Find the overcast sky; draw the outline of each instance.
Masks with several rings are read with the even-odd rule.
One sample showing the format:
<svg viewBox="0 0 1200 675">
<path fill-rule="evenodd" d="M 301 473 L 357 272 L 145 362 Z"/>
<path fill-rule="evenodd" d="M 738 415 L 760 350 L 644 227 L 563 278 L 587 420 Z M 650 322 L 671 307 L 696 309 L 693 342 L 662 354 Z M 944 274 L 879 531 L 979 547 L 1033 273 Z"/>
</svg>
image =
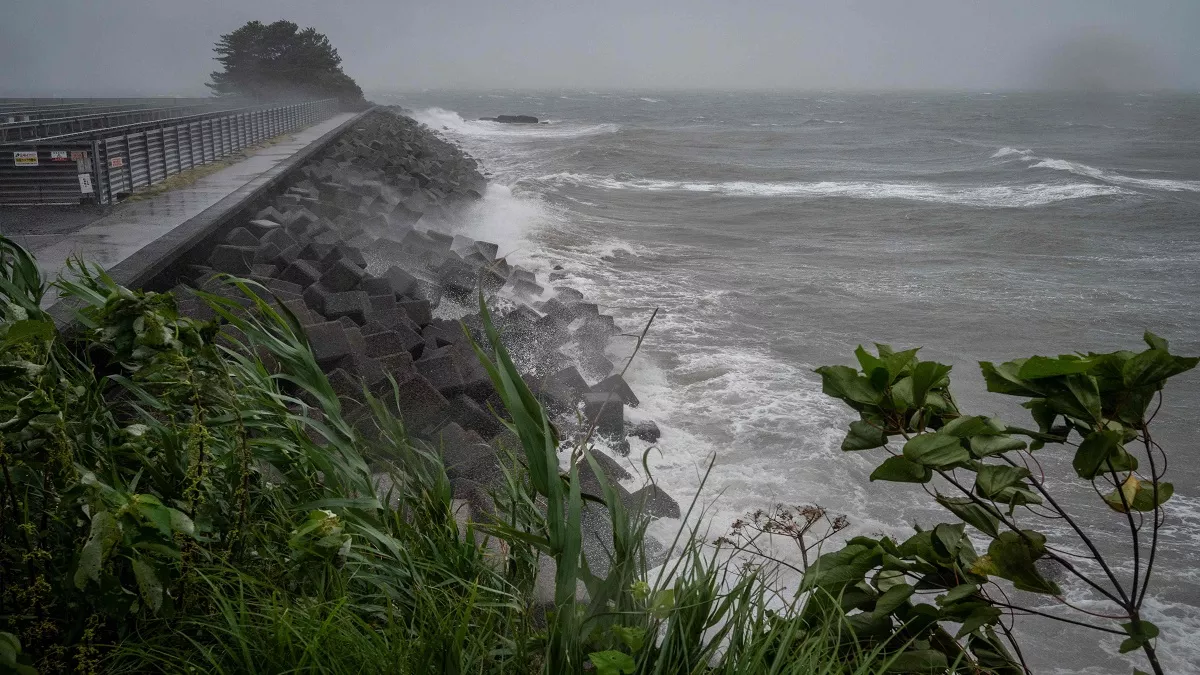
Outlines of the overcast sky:
<svg viewBox="0 0 1200 675">
<path fill-rule="evenodd" d="M 789 0 L 564 0 L 536 2 L 525 0 L 0 0 L 0 96 L 204 94 L 215 39 L 249 20 L 288 19 L 328 34 L 344 60 L 344 70 L 369 91 L 427 88 L 647 88 L 1019 89 L 1052 87 L 1200 89 L 1200 0 Z"/>
</svg>

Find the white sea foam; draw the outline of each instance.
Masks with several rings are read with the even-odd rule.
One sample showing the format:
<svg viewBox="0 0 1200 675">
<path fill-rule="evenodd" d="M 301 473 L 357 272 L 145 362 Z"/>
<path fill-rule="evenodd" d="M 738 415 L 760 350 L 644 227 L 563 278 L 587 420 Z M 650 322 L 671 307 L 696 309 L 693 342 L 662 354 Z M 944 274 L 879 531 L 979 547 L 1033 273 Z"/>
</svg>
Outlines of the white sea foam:
<svg viewBox="0 0 1200 675">
<path fill-rule="evenodd" d="M 726 182 L 677 181 L 571 173 L 558 173 L 541 177 L 537 180 L 553 185 L 571 185 L 612 190 L 632 190 L 707 193 L 743 197 L 765 197 L 891 199 L 982 207 L 1033 207 L 1073 199 L 1118 195 L 1128 192 L 1120 187 L 1082 183 L 1060 184 L 1042 183 L 1026 185 L 962 186 L 926 183 L 894 183 L 867 181 L 773 182 L 730 181 Z"/>
<path fill-rule="evenodd" d="M 991 156 L 993 159 L 998 158 L 1002 158 L 1012 156 L 1017 156 L 1026 159 L 1032 159 L 1032 150 L 1008 147 L 1007 146 L 1001 148 Z"/>
<path fill-rule="evenodd" d="M 1108 183 L 1133 187 L 1169 191 L 1183 191 L 1200 192 L 1200 181 L 1186 180 L 1156 179 L 1133 177 L 1075 162 L 1060 159 L 1046 158 L 1031 166 L 1031 168 L 1044 168 L 1067 172 L 1077 175 L 1091 178 Z"/>
<path fill-rule="evenodd" d="M 648 97 L 641 97 L 640 100 L 651 103 L 658 103 L 663 102 L 659 99 L 656 99 Z"/>
</svg>

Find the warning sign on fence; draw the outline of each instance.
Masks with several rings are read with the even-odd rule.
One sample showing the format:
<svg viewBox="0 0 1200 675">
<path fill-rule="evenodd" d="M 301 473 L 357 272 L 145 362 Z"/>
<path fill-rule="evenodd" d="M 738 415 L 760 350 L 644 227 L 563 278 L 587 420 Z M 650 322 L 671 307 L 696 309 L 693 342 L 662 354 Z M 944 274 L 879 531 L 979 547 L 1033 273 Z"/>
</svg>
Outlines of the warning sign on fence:
<svg viewBox="0 0 1200 675">
<path fill-rule="evenodd" d="M 18 166 L 38 166 L 38 155 L 36 151 L 14 151 L 13 154 L 14 164 Z"/>
<path fill-rule="evenodd" d="M 119 168 L 124 166 L 124 159 L 121 157 L 114 157 L 109 159 L 109 164 L 110 168 Z"/>
<path fill-rule="evenodd" d="M 73 161 L 85 161 L 88 159 L 88 155 L 87 151 L 70 151 L 70 159 Z"/>
<path fill-rule="evenodd" d="M 69 161 L 68 151 L 64 150 L 51 150 L 50 153 L 50 160 L 54 162 L 62 162 Z"/>
<path fill-rule="evenodd" d="M 79 174 L 78 177 L 81 193 L 82 194 L 93 194 L 94 190 L 93 186 L 92 177 L 90 174 Z"/>
</svg>

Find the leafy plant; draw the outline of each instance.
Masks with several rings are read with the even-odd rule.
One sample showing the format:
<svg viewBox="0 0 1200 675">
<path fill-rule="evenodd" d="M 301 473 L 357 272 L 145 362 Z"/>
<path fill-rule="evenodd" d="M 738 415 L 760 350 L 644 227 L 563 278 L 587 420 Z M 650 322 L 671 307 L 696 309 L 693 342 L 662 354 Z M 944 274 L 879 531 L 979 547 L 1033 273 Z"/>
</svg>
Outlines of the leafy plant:
<svg viewBox="0 0 1200 675">
<path fill-rule="evenodd" d="M 1001 673 L 1026 671 L 1016 642 L 1000 618 L 1006 613 L 1036 614 L 1122 637 L 1121 653 L 1141 649 L 1154 673 L 1163 672 L 1153 646 L 1159 629 L 1141 615 L 1154 566 L 1159 532 L 1174 487 L 1164 480 L 1167 457 L 1150 432 L 1166 380 L 1193 368 L 1200 359 L 1172 355 L 1164 339 L 1147 332 L 1147 350 L 1031 357 L 1000 364 L 980 363 L 989 391 L 1022 398 L 1036 428 L 1011 427 L 992 417 L 963 414 L 949 391 L 950 366 L 917 359 L 917 349 L 898 351 L 881 344 L 874 355 L 860 346 L 855 353 L 860 367 L 830 366 L 819 368 L 825 393 L 845 402 L 858 413 L 841 447 L 847 452 L 884 448 L 889 455 L 875 468 L 870 479 L 918 484 L 959 521 L 919 531 L 905 542 L 857 536 L 841 550 L 820 557 L 804 577 L 805 588 L 835 599 L 847 611 L 860 639 L 879 641 L 912 638 L 902 657 L 926 668 L 968 663 Z M 1085 482 L 1096 494 L 1098 506 L 1128 526 L 1132 579 L 1121 579 L 1094 537 L 1054 494 L 1049 470 L 1065 462 L 1037 459 L 1050 446 L 1074 447 L 1069 478 Z M 1058 583 L 1044 575 L 1045 564 L 1054 564 L 1111 605 L 1105 612 L 1088 612 L 1068 604 Z M 1069 614 L 1048 613 L 995 598 L 988 589 L 999 589 L 996 579 L 1007 580 L 1015 589 L 1056 598 Z M 1069 526 L 1074 541 L 1057 542 L 1034 524 L 1040 519 L 1055 519 Z M 1018 655 L 1014 660 L 995 633 L 1000 630 Z M 986 552 L 977 553 L 971 537 L 986 543 Z M 1072 543 L 1087 551 L 1080 556 L 1068 552 Z M 1104 626 L 1094 620 L 1107 617 L 1115 624 Z M 952 635 L 942 623 L 960 625 Z"/>
</svg>

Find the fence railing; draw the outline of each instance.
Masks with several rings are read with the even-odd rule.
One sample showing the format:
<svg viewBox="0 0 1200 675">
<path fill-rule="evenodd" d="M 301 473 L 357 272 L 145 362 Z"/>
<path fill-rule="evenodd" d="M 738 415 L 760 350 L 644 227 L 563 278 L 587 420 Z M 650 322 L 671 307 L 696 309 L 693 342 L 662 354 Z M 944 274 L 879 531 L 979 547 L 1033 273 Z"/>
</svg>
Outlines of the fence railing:
<svg viewBox="0 0 1200 675">
<path fill-rule="evenodd" d="M 0 204 L 74 204 L 85 202 L 108 204 L 186 170 L 223 159 L 240 150 L 281 134 L 327 119 L 339 110 L 336 98 L 155 121 L 17 144 L 0 145 Z"/>
</svg>

